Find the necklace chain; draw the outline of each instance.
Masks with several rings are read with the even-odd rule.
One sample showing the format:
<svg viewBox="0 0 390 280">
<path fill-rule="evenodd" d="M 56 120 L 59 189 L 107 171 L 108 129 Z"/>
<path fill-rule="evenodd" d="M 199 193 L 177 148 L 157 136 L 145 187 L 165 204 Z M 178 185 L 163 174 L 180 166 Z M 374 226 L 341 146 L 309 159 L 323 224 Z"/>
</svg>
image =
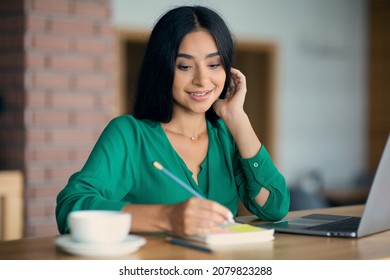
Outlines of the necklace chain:
<svg viewBox="0 0 390 280">
<path fill-rule="evenodd" d="M 175 134 L 184 136 L 184 137 L 188 138 L 193 141 L 197 140 L 201 137 L 200 136 L 202 133 L 197 136 L 199 137 L 192 136 L 188 136 L 183 133 L 170 130 L 165 128 L 165 131 Z"/>
</svg>

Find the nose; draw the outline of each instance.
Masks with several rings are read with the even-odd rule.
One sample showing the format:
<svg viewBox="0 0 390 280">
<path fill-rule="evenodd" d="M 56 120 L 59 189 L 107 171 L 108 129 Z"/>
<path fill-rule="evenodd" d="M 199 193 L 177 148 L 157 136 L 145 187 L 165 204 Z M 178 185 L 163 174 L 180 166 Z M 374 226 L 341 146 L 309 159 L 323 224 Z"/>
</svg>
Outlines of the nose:
<svg viewBox="0 0 390 280">
<path fill-rule="evenodd" d="M 194 85 L 203 86 L 207 83 L 208 78 L 207 71 L 208 70 L 203 67 L 197 67 L 194 73 L 193 81 L 192 82 Z"/>
</svg>

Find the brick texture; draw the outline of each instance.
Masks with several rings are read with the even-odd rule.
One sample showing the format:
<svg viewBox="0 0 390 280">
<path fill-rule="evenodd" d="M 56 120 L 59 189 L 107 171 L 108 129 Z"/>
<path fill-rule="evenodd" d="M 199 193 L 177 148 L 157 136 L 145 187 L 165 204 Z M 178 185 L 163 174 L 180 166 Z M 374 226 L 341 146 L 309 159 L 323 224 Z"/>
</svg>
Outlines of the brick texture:
<svg viewBox="0 0 390 280">
<path fill-rule="evenodd" d="M 0 6 L 0 169 L 16 169 L 23 170 L 25 178 L 25 208 L 24 236 L 28 237 L 57 234 L 54 212 L 57 194 L 65 185 L 70 175 L 81 168 L 103 128 L 114 115 L 113 65 L 114 38 L 110 22 L 110 4 L 108 0 L 14 0 Z"/>
</svg>

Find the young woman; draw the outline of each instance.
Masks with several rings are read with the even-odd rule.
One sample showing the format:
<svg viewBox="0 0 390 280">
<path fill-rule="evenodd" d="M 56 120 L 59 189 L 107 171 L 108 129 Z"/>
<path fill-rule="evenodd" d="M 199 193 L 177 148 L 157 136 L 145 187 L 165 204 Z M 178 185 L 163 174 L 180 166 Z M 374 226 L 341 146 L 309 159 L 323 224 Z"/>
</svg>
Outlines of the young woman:
<svg viewBox="0 0 390 280">
<path fill-rule="evenodd" d="M 223 223 L 232 215 L 237 214 L 239 198 L 249 210 L 263 220 L 275 220 L 283 218 L 289 210 L 289 194 L 284 178 L 274 165 L 266 150 L 257 137 L 243 108 L 246 92 L 246 77 L 238 70 L 232 67 L 234 48 L 231 34 L 221 17 L 210 9 L 199 6 L 192 7 L 184 6 L 168 11 L 155 25 L 148 44 L 140 74 L 133 115 L 120 116 L 111 121 L 101 135 L 82 170 L 72 175 L 67 185 L 58 195 L 56 212 L 59 231 L 63 233 L 68 232 L 67 217 L 70 212 L 76 210 L 99 209 L 125 211 L 132 214 L 132 232 L 146 232 L 163 231 L 185 236 L 206 234 L 212 227 Z M 206 199 L 195 197 L 153 166 L 154 161 L 159 162 Z"/>
</svg>

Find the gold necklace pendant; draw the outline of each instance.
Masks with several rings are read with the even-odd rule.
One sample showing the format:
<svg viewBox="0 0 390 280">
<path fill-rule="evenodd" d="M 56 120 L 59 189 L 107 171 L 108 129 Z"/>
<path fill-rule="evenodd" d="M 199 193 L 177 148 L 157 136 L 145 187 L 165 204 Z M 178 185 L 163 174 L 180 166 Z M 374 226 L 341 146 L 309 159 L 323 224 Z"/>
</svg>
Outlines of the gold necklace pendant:
<svg viewBox="0 0 390 280">
<path fill-rule="evenodd" d="M 180 135 L 191 140 L 192 141 L 198 140 L 201 136 L 204 133 L 199 134 L 196 138 L 196 136 L 190 136 L 186 135 L 183 133 L 175 131 L 165 128 L 164 127 L 164 131 L 168 133 L 177 134 L 175 135 Z"/>
</svg>

